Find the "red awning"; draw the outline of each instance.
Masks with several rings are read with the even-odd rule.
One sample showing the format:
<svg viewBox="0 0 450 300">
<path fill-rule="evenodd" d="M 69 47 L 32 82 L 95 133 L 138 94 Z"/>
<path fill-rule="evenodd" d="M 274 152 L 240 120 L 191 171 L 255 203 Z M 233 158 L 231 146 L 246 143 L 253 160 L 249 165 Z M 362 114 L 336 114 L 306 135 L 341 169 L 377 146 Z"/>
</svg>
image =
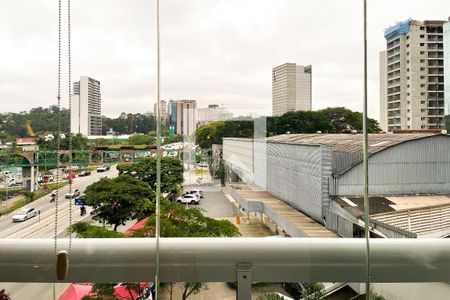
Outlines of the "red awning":
<svg viewBox="0 0 450 300">
<path fill-rule="evenodd" d="M 148 218 L 147 216 L 146 218 L 145 218 L 141 220 L 136 223 L 125 232 L 124 234 L 127 236 L 131 235 L 133 232 L 143 227 Z"/>
<path fill-rule="evenodd" d="M 71 284 L 64 292 L 63 294 L 59 296 L 58 300 L 79 300 L 90 293 L 92 287 L 91 285 L 87 285 Z"/>
</svg>

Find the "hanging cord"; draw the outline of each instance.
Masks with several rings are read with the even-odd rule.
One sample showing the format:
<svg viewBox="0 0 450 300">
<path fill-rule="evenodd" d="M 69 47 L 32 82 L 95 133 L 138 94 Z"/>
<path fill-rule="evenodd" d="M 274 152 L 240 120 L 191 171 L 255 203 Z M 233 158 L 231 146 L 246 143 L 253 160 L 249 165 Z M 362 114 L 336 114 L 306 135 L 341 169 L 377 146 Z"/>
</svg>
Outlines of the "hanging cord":
<svg viewBox="0 0 450 300">
<path fill-rule="evenodd" d="M 57 168 L 56 173 L 56 190 L 55 201 L 54 238 L 54 247 L 55 255 L 59 254 L 58 253 L 58 246 L 57 241 L 58 227 L 59 195 L 60 175 L 59 177 L 60 165 L 60 150 L 61 146 L 60 142 L 61 120 L 61 0 L 58 1 L 59 6 L 58 15 L 58 71 L 57 94 L 58 115 L 57 117 L 58 121 L 56 139 L 57 144 L 56 165 Z"/>
<path fill-rule="evenodd" d="M 156 27 L 157 49 L 157 116 L 157 138 L 156 142 L 157 146 L 156 161 L 156 177 L 157 181 L 156 188 L 156 242 L 156 254 L 155 259 L 156 259 L 155 282 L 155 299 L 158 300 L 159 298 L 159 284 L 160 280 L 159 276 L 160 262 L 159 244 L 160 240 L 160 200 L 161 172 L 161 125 L 160 102 L 160 35 L 159 37 L 160 32 L 159 27 L 160 23 L 159 16 L 159 0 L 156 0 Z"/>
<path fill-rule="evenodd" d="M 69 109 L 69 125 L 71 121 L 72 98 L 71 93 L 71 2 L 72 1 L 68 0 L 68 87 Z M 69 138 L 69 149 L 71 157 L 70 160 L 70 175 L 72 175 L 72 161 L 74 157 L 73 150 L 73 146 L 72 133 L 70 133 Z M 72 199 L 69 199 L 69 229 L 72 225 Z M 69 230 L 69 242 L 68 251 L 70 252 L 72 245 L 72 235 Z M 72 176 L 70 176 L 69 185 L 69 189 L 70 195 L 72 192 Z"/>
</svg>

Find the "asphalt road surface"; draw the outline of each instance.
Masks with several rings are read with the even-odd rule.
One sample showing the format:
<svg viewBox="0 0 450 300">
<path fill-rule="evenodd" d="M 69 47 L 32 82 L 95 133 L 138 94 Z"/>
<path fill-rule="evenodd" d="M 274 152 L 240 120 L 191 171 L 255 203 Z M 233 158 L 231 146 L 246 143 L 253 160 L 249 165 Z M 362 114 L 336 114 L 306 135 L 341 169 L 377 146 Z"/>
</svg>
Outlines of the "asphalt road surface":
<svg viewBox="0 0 450 300">
<path fill-rule="evenodd" d="M 33 207 L 40 210 L 40 217 L 35 217 L 23 222 L 17 223 L 12 223 L 12 217 L 16 212 L 0 216 L 0 238 L 53 238 L 55 234 L 55 202 L 50 203 L 50 194 L 35 201 L 26 207 Z M 0 283 L 0 289 L 3 288 L 10 294 L 12 300 L 46 300 L 53 299 L 53 291 L 54 285 L 46 283 Z M 87 214 L 81 218 L 80 213 L 79 206 L 73 205 L 73 200 L 65 199 L 65 195 L 69 190 L 69 186 L 61 187 L 58 197 L 58 211 L 57 236 L 62 237 L 69 224 L 71 214 L 72 216 L 72 224 L 90 216 L 89 215 L 90 210 L 87 206 Z M 100 173 L 92 172 L 91 176 L 81 177 L 77 177 L 73 182 L 72 189 L 78 189 L 82 193 L 87 186 L 103 177 L 107 176 L 110 178 L 117 176 L 117 171 L 114 165 L 109 171 Z M 56 283 L 55 290 L 56 299 L 64 291 L 68 284 L 64 283 Z M 72 212 L 70 215 L 70 201 L 72 201 Z"/>
<path fill-rule="evenodd" d="M 237 215 L 237 208 L 232 204 L 231 204 L 222 191 L 219 186 L 200 186 L 192 188 L 203 190 L 204 192 L 204 198 L 201 199 L 200 204 L 196 206 L 205 210 L 205 215 L 209 217 L 216 218 L 233 217 Z M 190 188 L 186 188 L 187 191 Z"/>
</svg>

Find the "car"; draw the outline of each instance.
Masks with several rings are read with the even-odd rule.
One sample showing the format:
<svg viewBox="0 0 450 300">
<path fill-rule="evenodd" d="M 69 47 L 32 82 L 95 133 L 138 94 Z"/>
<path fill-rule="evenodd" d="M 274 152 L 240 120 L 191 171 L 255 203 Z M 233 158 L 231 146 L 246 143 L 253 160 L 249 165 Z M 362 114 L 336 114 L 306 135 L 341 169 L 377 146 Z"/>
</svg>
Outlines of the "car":
<svg viewBox="0 0 450 300">
<path fill-rule="evenodd" d="M 70 172 L 64 176 L 63 179 L 66 180 L 71 180 L 75 178 L 76 178 L 77 174 L 74 172 Z"/>
<path fill-rule="evenodd" d="M 110 167 L 106 165 L 102 165 L 102 166 L 97 167 L 96 171 L 99 172 L 104 172 L 110 169 Z"/>
<path fill-rule="evenodd" d="M 35 217 L 41 212 L 33 208 L 21 208 L 12 218 L 13 222 L 22 222 L 27 220 L 33 217 Z"/>
<path fill-rule="evenodd" d="M 204 194 L 203 196 L 203 191 L 199 190 L 195 189 L 197 190 L 194 190 L 186 191 L 186 194 L 193 194 L 197 196 L 199 198 L 203 198 Z"/>
<path fill-rule="evenodd" d="M 73 191 L 66 194 L 65 197 L 67 199 L 78 197 L 80 195 L 80 191 L 77 189 L 73 190 Z"/>
<path fill-rule="evenodd" d="M 200 202 L 200 198 L 197 196 L 193 194 L 185 194 L 182 196 L 177 198 L 177 202 L 179 203 L 190 204 L 197 204 Z"/>
<path fill-rule="evenodd" d="M 199 163 L 197 166 L 201 168 L 208 168 L 208 163 Z"/>
<path fill-rule="evenodd" d="M 80 171 L 78 174 L 79 177 L 82 177 L 91 175 L 91 172 L 87 170 L 82 170 L 84 171 Z"/>
</svg>

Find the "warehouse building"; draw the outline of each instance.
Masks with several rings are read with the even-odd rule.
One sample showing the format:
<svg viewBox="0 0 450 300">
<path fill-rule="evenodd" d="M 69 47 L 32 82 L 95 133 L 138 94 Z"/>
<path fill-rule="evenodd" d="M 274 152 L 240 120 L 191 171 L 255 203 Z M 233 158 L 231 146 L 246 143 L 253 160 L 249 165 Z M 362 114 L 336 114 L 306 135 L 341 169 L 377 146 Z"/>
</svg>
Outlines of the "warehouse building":
<svg viewBox="0 0 450 300">
<path fill-rule="evenodd" d="M 224 138 L 223 147 L 223 156 L 227 172 L 227 180 L 231 182 L 243 182 L 267 192 L 343 237 L 357 237 L 362 235 L 364 224 L 362 217 L 363 213 L 363 191 L 362 136 L 358 134 L 286 134 L 262 140 Z M 385 237 L 446 237 L 450 233 L 450 136 L 444 134 L 424 133 L 408 134 L 369 134 L 369 182 L 371 231 L 374 236 Z"/>
</svg>

